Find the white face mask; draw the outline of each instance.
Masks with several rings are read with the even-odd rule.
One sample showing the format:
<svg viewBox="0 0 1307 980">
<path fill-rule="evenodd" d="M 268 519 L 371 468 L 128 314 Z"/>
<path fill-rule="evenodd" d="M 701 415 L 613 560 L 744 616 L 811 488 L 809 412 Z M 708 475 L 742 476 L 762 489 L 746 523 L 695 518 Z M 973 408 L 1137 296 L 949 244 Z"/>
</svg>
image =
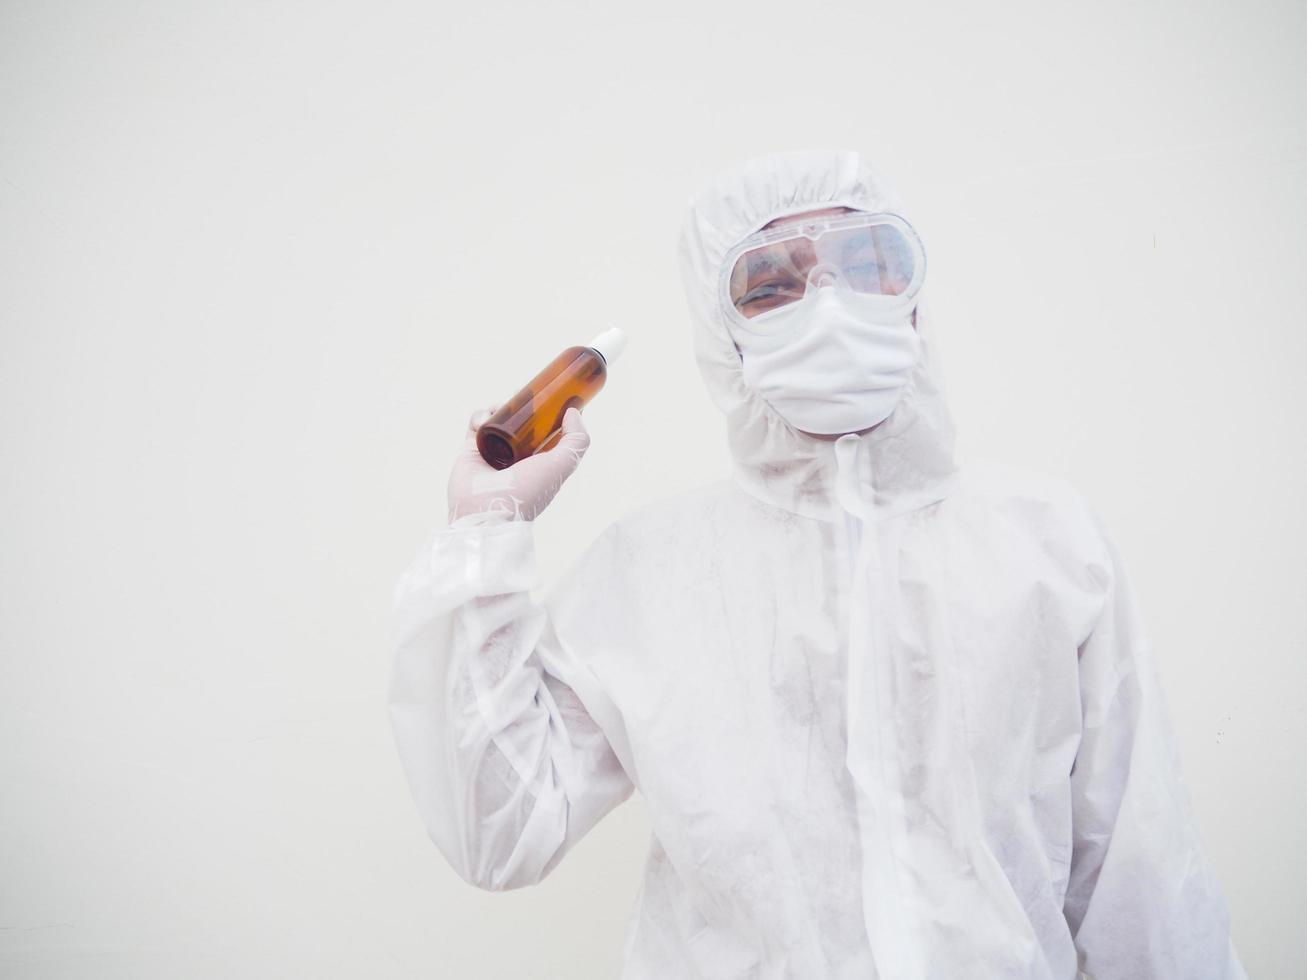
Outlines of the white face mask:
<svg viewBox="0 0 1307 980">
<path fill-rule="evenodd" d="M 735 330 L 735 337 L 743 358 L 743 379 L 789 422 L 802 431 L 819 434 L 843 434 L 868 428 L 888 418 L 902 395 L 921 350 L 920 337 L 911 321 L 911 311 L 904 313 L 896 302 L 892 313 L 887 312 L 887 297 L 821 287 L 816 295 L 764 315 L 754 330 Z"/>
</svg>

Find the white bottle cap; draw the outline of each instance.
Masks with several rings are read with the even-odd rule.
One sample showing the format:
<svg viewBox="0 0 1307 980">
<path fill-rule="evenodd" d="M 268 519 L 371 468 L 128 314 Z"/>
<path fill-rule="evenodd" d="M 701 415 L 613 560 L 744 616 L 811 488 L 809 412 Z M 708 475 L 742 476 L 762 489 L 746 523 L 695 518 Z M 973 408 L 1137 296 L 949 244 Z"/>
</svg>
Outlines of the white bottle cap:
<svg viewBox="0 0 1307 980">
<path fill-rule="evenodd" d="M 621 328 L 613 327 L 602 332 L 586 345 L 598 351 L 604 359 L 606 364 L 610 364 L 617 359 L 625 347 L 627 338 L 625 333 Z"/>
</svg>

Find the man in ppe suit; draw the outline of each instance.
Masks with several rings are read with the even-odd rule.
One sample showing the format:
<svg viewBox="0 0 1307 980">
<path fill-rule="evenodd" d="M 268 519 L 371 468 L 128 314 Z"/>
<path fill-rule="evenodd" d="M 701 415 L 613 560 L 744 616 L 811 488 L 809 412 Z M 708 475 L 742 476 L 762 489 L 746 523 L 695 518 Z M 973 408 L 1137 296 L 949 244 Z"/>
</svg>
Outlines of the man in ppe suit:
<svg viewBox="0 0 1307 980">
<path fill-rule="evenodd" d="M 449 525 L 436 531 L 396 587 L 397 648 L 389 707 L 405 771 L 429 835 L 464 880 L 491 890 L 539 883 L 589 829 L 639 787 L 653 825 L 643 880 L 626 935 L 624 978 L 961 980 L 1234 980 L 1245 976 L 1229 935 L 1227 907 L 1203 853 L 1152 653 L 1119 551 L 1096 511 L 1064 480 L 1011 466 L 959 460 L 922 288 L 925 254 L 894 193 L 853 151 L 814 151 L 765 155 L 721 176 L 691 200 L 679 247 L 699 370 L 727 422 L 732 478 L 644 506 L 607 527 L 538 605 L 532 524 L 582 458 L 590 441 L 574 409 L 555 448 L 496 472 L 480 461 L 472 438 L 485 410 L 474 415 L 449 484 Z"/>
</svg>

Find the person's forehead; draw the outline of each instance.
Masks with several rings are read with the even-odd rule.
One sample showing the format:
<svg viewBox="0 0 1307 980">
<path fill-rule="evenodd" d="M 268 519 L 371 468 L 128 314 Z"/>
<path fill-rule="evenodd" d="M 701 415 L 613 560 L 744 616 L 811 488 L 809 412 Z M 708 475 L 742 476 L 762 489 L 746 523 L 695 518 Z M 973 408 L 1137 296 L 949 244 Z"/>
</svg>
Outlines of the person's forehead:
<svg viewBox="0 0 1307 980">
<path fill-rule="evenodd" d="M 821 217 L 853 212 L 857 209 L 845 206 L 837 206 L 806 211 L 774 219 L 763 226 L 763 229 L 769 229 L 780 225 L 789 224 L 814 217 Z"/>
</svg>

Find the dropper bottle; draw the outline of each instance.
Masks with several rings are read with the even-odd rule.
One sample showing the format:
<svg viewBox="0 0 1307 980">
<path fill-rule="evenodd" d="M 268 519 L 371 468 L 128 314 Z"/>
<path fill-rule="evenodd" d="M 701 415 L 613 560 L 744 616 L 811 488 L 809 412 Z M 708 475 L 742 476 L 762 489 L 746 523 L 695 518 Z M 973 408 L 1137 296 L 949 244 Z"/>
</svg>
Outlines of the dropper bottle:
<svg viewBox="0 0 1307 980">
<path fill-rule="evenodd" d="M 551 448 L 562 434 L 562 418 L 567 409 L 574 406 L 580 410 L 602 389 L 606 381 L 608 366 L 620 355 L 626 344 L 626 335 L 619 327 L 612 327 L 598 334 L 587 346 L 572 346 L 562 352 L 532 380 L 496 410 L 476 432 L 478 450 L 487 463 L 496 469 L 503 469 L 535 453 Z"/>
</svg>

